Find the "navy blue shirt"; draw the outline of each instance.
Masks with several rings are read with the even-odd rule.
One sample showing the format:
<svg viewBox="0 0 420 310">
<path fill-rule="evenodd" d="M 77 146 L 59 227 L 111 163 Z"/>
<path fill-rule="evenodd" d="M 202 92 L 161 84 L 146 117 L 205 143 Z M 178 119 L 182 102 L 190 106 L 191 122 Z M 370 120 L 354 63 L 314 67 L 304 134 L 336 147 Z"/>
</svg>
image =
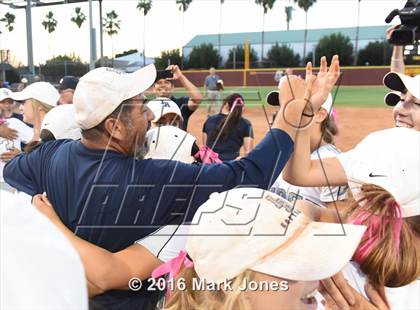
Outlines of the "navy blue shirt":
<svg viewBox="0 0 420 310">
<path fill-rule="evenodd" d="M 226 161 L 233 160 L 239 156 L 240 150 L 243 144 L 244 138 L 249 137 L 253 138 L 253 130 L 252 125 L 248 119 L 242 118 L 239 121 L 238 125 L 229 132 L 228 136 L 223 139 L 219 138 L 215 144 L 215 132 L 220 122 L 222 122 L 226 117 L 226 115 L 220 113 L 209 117 L 206 121 L 203 126 L 203 132 L 207 134 L 207 140 L 206 145 L 211 148 L 217 153 L 222 161 Z"/>
<path fill-rule="evenodd" d="M 185 96 L 184 97 L 176 98 L 172 96 L 171 97 L 170 99 L 176 103 L 180 109 L 181 110 L 181 114 L 184 120 L 182 125 L 180 128 L 186 131 L 187 129 L 189 117 L 195 112 L 193 110 L 192 112 L 188 106 L 188 103 L 190 98 Z"/>
<path fill-rule="evenodd" d="M 63 223 L 80 237 L 108 250 L 114 252 L 121 250 L 133 244 L 133 242 L 151 233 L 161 226 L 191 220 L 198 207 L 207 200 L 212 192 L 222 192 L 240 185 L 246 185 L 269 189 L 280 173 L 293 151 L 293 142 L 286 132 L 273 128 L 261 142 L 243 159 L 222 164 L 204 165 L 185 164 L 177 161 L 161 160 L 137 160 L 117 152 L 91 149 L 85 147 L 80 141 L 66 140 L 58 140 L 45 143 L 30 153 L 18 155 L 5 165 L 3 174 L 6 182 L 19 190 L 31 195 L 46 192 Z M 107 309 L 143 309 L 146 302 L 150 302 L 150 294 L 138 295 L 131 291 L 112 291 L 99 296 L 94 299 Z"/>
</svg>

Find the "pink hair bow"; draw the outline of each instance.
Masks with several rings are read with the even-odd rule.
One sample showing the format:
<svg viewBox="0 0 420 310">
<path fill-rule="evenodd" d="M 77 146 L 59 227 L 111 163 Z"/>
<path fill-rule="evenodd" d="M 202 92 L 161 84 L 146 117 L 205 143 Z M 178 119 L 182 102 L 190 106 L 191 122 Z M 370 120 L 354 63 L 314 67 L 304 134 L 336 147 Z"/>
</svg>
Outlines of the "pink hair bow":
<svg viewBox="0 0 420 310">
<path fill-rule="evenodd" d="M 231 108 L 230 112 L 232 112 L 236 106 L 244 106 L 244 102 L 242 98 L 238 97 L 239 98 L 236 98 Z"/>
<path fill-rule="evenodd" d="M 223 162 L 219 159 L 218 154 L 208 147 L 203 145 L 204 146 L 201 146 L 199 150 L 194 156 L 196 158 L 200 158 L 202 162 L 203 163 L 208 164 L 217 163 L 221 163 Z"/>
<path fill-rule="evenodd" d="M 170 274 L 167 280 L 168 282 L 175 278 L 179 274 L 180 270 L 183 265 L 187 268 L 193 267 L 193 263 L 188 257 L 186 251 L 181 250 L 178 255 L 178 256 L 163 264 L 155 268 L 152 272 L 152 277 L 156 279 L 163 275 Z M 167 301 L 170 297 L 170 288 L 168 288 L 166 294 Z"/>
</svg>

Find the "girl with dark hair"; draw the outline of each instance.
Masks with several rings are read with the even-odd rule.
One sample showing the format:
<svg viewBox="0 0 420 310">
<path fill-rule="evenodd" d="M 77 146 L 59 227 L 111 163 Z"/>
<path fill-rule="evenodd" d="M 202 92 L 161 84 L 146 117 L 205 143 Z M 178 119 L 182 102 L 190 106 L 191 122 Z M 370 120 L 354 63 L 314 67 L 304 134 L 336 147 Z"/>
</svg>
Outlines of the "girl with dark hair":
<svg viewBox="0 0 420 310">
<path fill-rule="evenodd" d="M 222 161 L 234 160 L 239 157 L 241 147 L 243 146 L 245 155 L 253 149 L 253 129 L 250 121 L 242 117 L 244 104 L 244 99 L 240 94 L 235 93 L 230 95 L 223 100 L 223 105 L 220 113 L 209 117 L 203 125 L 203 144 L 214 150 L 219 156 Z"/>
</svg>

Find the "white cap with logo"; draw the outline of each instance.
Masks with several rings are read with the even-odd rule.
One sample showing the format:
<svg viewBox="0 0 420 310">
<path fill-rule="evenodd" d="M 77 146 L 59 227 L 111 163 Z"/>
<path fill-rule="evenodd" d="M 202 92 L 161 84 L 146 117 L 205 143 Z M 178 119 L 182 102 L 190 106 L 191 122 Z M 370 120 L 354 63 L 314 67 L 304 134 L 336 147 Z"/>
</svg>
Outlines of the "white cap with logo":
<svg viewBox="0 0 420 310">
<path fill-rule="evenodd" d="M 215 283 L 220 283 L 227 279 L 231 279 L 248 269 L 286 279 L 300 281 L 309 281 L 325 279 L 339 272 L 351 258 L 358 245 L 366 226 L 356 225 L 314 222 L 288 201 L 271 192 L 256 188 L 237 188 L 221 193 L 212 193 L 208 201 L 201 205 L 195 214 L 190 227 L 186 248 L 188 254 L 193 260 L 195 270 L 199 277 Z"/>
<path fill-rule="evenodd" d="M 407 91 L 411 93 L 415 97 L 420 100 L 420 74 L 413 77 L 403 74 L 395 72 L 390 72 L 384 76 L 383 82 L 385 86 L 392 90 L 397 92 L 391 92 L 385 96 L 385 103 L 388 105 L 393 106 L 397 104 L 400 100 L 398 94 L 404 93 Z"/>
<path fill-rule="evenodd" d="M 51 84 L 47 82 L 38 82 L 31 84 L 19 92 L 13 92 L 10 96 L 13 100 L 20 101 L 31 99 L 39 100 L 40 102 L 53 107 L 57 106 L 58 101 L 60 96 L 56 88 Z"/>
<path fill-rule="evenodd" d="M 128 73 L 112 68 L 103 67 L 92 70 L 80 78 L 75 90 L 73 99 L 73 103 L 75 107 L 76 119 L 81 129 L 89 129 L 98 125 L 108 116 L 124 101 L 142 93 L 148 89 L 153 83 L 156 77 L 156 71 L 155 66 L 151 64 L 132 73 Z"/>
<path fill-rule="evenodd" d="M 11 95 L 12 91 L 7 88 L 0 88 L 0 101 L 2 101 L 6 99 L 11 99 Z"/>
<path fill-rule="evenodd" d="M 373 184 L 380 186 L 390 193 L 401 207 L 403 217 L 407 217 L 420 215 L 420 143 L 420 132 L 409 128 L 393 128 L 375 132 L 369 135 L 364 139 L 353 149 L 347 152 L 339 154 L 337 157 L 344 169 L 349 181 L 349 185 L 355 199 L 361 198 L 360 187 L 362 183 Z"/>
<path fill-rule="evenodd" d="M 177 115 L 183 120 L 182 114 L 180 109 L 176 103 L 168 98 L 163 97 L 159 97 L 147 103 L 147 107 L 153 112 L 155 116 L 152 122 L 158 122 L 161 117 L 167 114 L 172 113 L 176 114 Z"/>
</svg>

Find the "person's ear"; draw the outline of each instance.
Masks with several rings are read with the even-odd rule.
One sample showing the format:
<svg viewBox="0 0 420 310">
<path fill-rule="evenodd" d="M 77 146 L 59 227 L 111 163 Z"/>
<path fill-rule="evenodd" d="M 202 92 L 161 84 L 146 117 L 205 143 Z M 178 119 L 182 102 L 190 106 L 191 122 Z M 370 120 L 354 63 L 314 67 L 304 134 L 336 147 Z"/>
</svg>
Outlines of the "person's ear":
<svg viewBox="0 0 420 310">
<path fill-rule="evenodd" d="M 114 139 L 122 141 L 123 139 L 126 134 L 126 128 L 122 121 L 117 120 L 119 119 L 113 118 L 112 117 L 107 119 L 104 123 L 104 128 L 108 135 Z"/>
<path fill-rule="evenodd" d="M 322 123 L 328 116 L 328 111 L 326 109 L 322 108 L 316 113 L 315 112 L 314 121 L 314 122 L 318 123 Z"/>
</svg>

